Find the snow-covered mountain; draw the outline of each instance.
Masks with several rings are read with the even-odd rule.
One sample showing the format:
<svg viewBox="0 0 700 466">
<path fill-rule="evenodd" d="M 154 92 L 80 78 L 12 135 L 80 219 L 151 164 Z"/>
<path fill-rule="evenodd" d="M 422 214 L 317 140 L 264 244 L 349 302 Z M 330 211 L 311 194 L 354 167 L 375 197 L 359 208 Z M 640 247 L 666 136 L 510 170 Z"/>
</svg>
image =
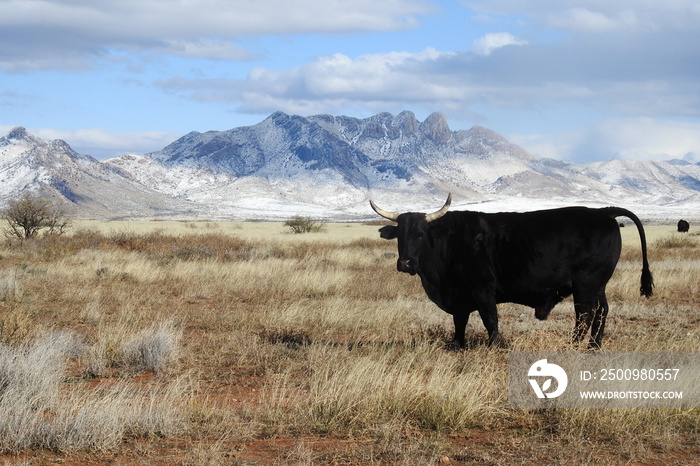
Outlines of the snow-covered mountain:
<svg viewBox="0 0 700 466">
<path fill-rule="evenodd" d="M 6 197 L 5 180 L 13 180 L 15 191 L 38 185 L 52 187 L 74 204 L 97 203 L 110 216 L 155 216 L 133 207 L 150 198 L 149 209 L 173 216 L 203 216 L 211 218 L 286 218 L 296 214 L 342 219 L 374 217 L 366 202 L 370 197 L 392 210 L 417 210 L 439 208 L 448 191 L 454 194 L 456 208 L 483 210 L 526 210 L 569 204 L 626 206 L 649 218 L 700 218 L 700 165 L 676 162 L 639 162 L 619 161 L 578 164 L 536 158 L 492 131 L 479 126 L 452 132 L 444 115 L 436 112 L 420 123 L 412 112 L 405 111 L 395 116 L 384 112 L 366 119 L 324 115 L 301 117 L 277 112 L 256 125 L 223 131 L 191 132 L 159 151 L 143 155 L 130 154 L 100 162 L 74 153 L 63 141 L 44 142 L 17 128 L 0 141 L 0 196 Z M 99 195 L 96 179 L 121 186 L 120 203 L 112 195 Z M 73 174 L 68 191 L 61 193 L 58 180 L 67 180 L 66 168 L 55 163 L 55 159 L 70 159 Z M 47 152 L 40 163 L 34 154 Z"/>
<path fill-rule="evenodd" d="M 0 138 L 0 206 L 3 200 L 14 197 L 27 190 L 36 192 L 66 206 L 78 217 L 105 218 L 127 216 L 156 216 L 173 214 L 193 210 L 186 203 L 171 198 L 130 179 L 128 174 L 88 156 L 78 154 L 63 140 L 45 141 L 30 134 L 23 127 L 16 127 L 5 137 Z"/>
</svg>

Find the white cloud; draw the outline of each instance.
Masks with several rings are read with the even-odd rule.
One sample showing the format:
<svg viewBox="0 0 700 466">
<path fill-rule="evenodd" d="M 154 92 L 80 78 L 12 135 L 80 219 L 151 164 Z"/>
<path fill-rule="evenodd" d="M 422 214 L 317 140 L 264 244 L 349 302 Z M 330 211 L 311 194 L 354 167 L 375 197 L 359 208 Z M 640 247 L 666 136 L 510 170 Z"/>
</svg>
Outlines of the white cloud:
<svg viewBox="0 0 700 466">
<path fill-rule="evenodd" d="M 15 71 L 55 67 L 74 68 L 81 62 L 98 58 L 114 50 L 149 50 L 173 55 L 234 60 L 249 59 L 250 55 L 237 43 L 242 37 L 284 34 L 345 33 L 400 30 L 417 27 L 419 15 L 430 14 L 434 8 L 422 0 L 390 0 L 379 2 L 368 0 L 280 0 L 246 1 L 213 0 L 199 1 L 153 0 L 129 1 L 93 0 L 89 2 L 49 0 L 9 0 L 0 3 L 0 69 Z"/>
<path fill-rule="evenodd" d="M 550 15 L 548 19 L 549 24 L 556 28 L 578 31 L 599 32 L 618 29 L 618 22 L 602 13 L 579 7 L 570 9 Z"/>
<path fill-rule="evenodd" d="M 700 122 L 685 122 L 658 120 L 650 118 L 628 118 L 605 121 L 593 128 L 591 136 L 597 140 L 596 145 L 609 152 L 606 155 L 625 160 L 671 159 L 682 159 L 694 156 L 700 156 Z"/>
<path fill-rule="evenodd" d="M 122 31 L 122 39 L 134 34 L 140 37 L 156 37 L 162 34 L 170 37 L 211 36 L 232 37 L 246 35 L 308 33 L 325 31 L 346 32 L 381 30 L 398 30 L 417 25 L 415 16 L 430 13 L 434 8 L 422 0 L 389 0 L 382 2 L 367 0 L 274 0 L 248 1 L 213 0 L 191 1 L 169 0 L 139 0 L 115 2 L 111 0 L 93 0 L 89 2 L 53 0 L 11 0 L 0 3 L 0 26 L 32 26 L 41 25 L 48 28 L 65 28 L 80 31 L 105 32 L 116 37 Z"/>
<path fill-rule="evenodd" d="M 161 149 L 183 135 L 174 133 L 161 131 L 142 131 L 112 132 L 100 127 L 71 130 L 63 130 L 47 128 L 26 129 L 32 134 L 46 140 L 63 139 L 78 153 L 89 155 L 101 159 L 131 153 L 141 154 L 156 151 Z"/>
<path fill-rule="evenodd" d="M 488 56 L 495 50 L 510 45 L 526 45 L 527 41 L 517 39 L 516 37 L 509 33 L 490 33 L 474 41 L 474 52 L 483 56 Z"/>
<path fill-rule="evenodd" d="M 479 12 L 481 16 L 494 15 L 514 15 L 528 18 L 529 22 L 549 27 L 571 31 L 597 33 L 608 31 L 650 31 L 666 29 L 695 29 L 700 15 L 700 8 L 696 0 L 678 0 L 662 2 L 631 0 L 464 0 L 465 4 Z"/>
<path fill-rule="evenodd" d="M 547 134 L 509 135 L 511 141 L 520 145 L 537 157 L 543 157 L 580 162 L 591 160 L 664 160 L 681 159 L 691 162 L 700 162 L 700 122 L 690 122 L 654 119 L 650 118 L 622 118 L 607 120 L 579 130 Z"/>
<path fill-rule="evenodd" d="M 168 41 L 160 49 L 163 53 L 185 57 L 203 58 L 223 60 L 233 60 L 237 61 L 250 60 L 254 58 L 253 54 L 249 51 L 231 42 L 200 39 L 198 40 L 174 40 Z"/>
<path fill-rule="evenodd" d="M 176 78 L 156 83 L 165 90 L 195 100 L 234 102 L 240 105 L 241 110 L 252 113 L 266 113 L 280 110 L 290 113 L 310 114 L 327 112 L 334 113 L 340 108 L 356 107 L 387 109 L 426 103 L 434 109 L 440 106 L 450 107 L 451 103 L 466 97 L 464 93 L 468 88 L 458 84 L 460 80 L 450 73 L 443 76 L 435 69 L 441 62 L 456 58 L 458 54 L 451 52 L 443 52 L 429 48 L 419 52 L 394 52 L 383 54 L 368 54 L 353 58 L 340 54 L 323 56 L 303 66 L 280 70 L 258 67 L 251 70 L 246 80 L 216 79 L 189 80 Z"/>
<path fill-rule="evenodd" d="M 348 96 L 365 96 L 380 95 L 409 97 L 413 95 L 421 95 L 425 98 L 438 97 L 440 86 L 434 86 L 434 82 L 423 82 L 419 68 L 425 65 L 429 66 L 437 60 L 455 55 L 449 52 L 440 52 L 429 47 L 423 51 L 415 53 L 405 52 L 394 52 L 382 54 L 369 54 L 353 59 L 341 54 L 323 57 L 300 69 L 304 84 L 311 94 L 323 96 L 341 95 Z"/>
</svg>

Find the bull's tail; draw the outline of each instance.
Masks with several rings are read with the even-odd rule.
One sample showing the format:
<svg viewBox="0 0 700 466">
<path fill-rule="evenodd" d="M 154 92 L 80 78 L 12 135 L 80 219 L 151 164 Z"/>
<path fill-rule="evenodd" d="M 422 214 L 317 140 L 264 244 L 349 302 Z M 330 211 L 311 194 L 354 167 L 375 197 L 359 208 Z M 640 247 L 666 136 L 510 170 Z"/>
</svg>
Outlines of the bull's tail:
<svg viewBox="0 0 700 466">
<path fill-rule="evenodd" d="M 649 297 L 653 295 L 653 288 L 654 284 L 652 275 L 650 271 L 647 255 L 647 251 L 646 238 L 643 226 L 639 218 L 632 212 L 626 209 L 618 207 L 608 207 L 603 209 L 607 213 L 612 217 L 616 217 L 623 216 L 627 217 L 633 221 L 637 227 L 641 242 L 643 265 L 641 279 L 640 294 L 646 297 Z"/>
</svg>

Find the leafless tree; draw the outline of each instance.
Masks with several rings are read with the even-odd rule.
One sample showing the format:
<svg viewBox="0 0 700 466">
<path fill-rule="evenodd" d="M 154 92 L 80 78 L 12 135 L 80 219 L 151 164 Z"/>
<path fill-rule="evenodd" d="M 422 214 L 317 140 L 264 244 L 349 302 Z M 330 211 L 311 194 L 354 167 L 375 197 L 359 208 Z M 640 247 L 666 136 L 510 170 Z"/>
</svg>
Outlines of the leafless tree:
<svg viewBox="0 0 700 466">
<path fill-rule="evenodd" d="M 32 193 L 26 192 L 17 198 L 8 201 L 6 207 L 0 211 L 0 218 L 4 219 L 7 225 L 4 231 L 6 237 L 11 238 L 29 239 L 35 237 L 42 229 L 46 229 L 45 234 L 54 234 L 59 235 L 65 232 L 70 223 L 65 211 L 59 206 L 49 200 Z"/>
</svg>

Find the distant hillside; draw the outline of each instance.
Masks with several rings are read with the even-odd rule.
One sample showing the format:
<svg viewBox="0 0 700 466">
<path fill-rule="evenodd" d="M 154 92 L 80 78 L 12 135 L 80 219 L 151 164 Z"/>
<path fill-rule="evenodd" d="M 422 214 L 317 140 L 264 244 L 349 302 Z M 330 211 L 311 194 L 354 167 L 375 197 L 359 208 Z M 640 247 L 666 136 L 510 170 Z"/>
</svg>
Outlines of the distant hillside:
<svg viewBox="0 0 700 466">
<path fill-rule="evenodd" d="M 30 134 L 23 127 L 16 127 L 5 137 L 0 138 L 0 202 L 25 191 L 34 191 L 68 207 L 77 217 L 102 218 L 144 216 L 166 216 L 192 211 L 193 206 L 160 193 L 130 179 L 130 175 L 109 164 L 103 163 L 89 156 L 77 154 L 68 144 L 61 140 L 45 141 Z"/>
</svg>

